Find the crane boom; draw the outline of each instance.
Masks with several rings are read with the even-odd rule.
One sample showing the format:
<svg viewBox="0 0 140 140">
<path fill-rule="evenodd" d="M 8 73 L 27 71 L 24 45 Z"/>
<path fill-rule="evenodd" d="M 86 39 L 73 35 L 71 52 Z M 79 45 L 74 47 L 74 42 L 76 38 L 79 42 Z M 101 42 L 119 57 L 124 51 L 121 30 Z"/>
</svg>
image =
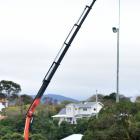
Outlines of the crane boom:
<svg viewBox="0 0 140 140">
<path fill-rule="evenodd" d="M 50 82 L 54 75 L 56 71 L 64 57 L 70 46 L 77 34 L 82 25 L 89 13 L 96 0 L 93 0 L 89 6 L 87 4 L 83 12 L 82 13 L 82 14 L 76 23 L 72 28 L 66 39 L 63 44 L 62 47 L 54 60 L 50 68 L 45 76 L 43 80 L 43 82 L 37 94 L 29 108 L 26 115 L 26 118 L 24 132 L 24 140 L 29 140 L 29 134 L 30 124 L 33 118 L 33 114 L 37 106 L 39 105 L 41 98 L 43 95 Z"/>
</svg>

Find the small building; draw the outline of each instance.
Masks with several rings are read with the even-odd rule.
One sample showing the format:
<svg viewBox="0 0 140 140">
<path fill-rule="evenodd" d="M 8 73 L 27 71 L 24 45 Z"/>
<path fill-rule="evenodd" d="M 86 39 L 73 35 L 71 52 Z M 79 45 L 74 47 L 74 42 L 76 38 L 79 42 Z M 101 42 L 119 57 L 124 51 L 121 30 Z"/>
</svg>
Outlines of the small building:
<svg viewBox="0 0 140 140">
<path fill-rule="evenodd" d="M 79 103 L 73 103 L 66 105 L 66 107 L 61 110 L 57 115 L 52 116 L 53 118 L 57 118 L 59 119 L 59 123 L 60 125 L 62 121 L 66 121 L 72 124 L 76 124 L 77 123 L 77 119 L 82 118 L 89 118 L 96 115 L 96 113 L 97 115 L 102 108 L 103 106 L 104 105 L 100 102 L 81 102 Z"/>
<path fill-rule="evenodd" d="M 0 111 L 1 113 L 2 109 L 8 106 L 8 101 L 5 99 L 0 99 Z"/>
<path fill-rule="evenodd" d="M 0 101 L 0 113 L 4 107 L 5 109 L 5 107 Z"/>
<path fill-rule="evenodd" d="M 73 134 L 65 138 L 61 139 L 62 140 L 82 140 L 83 135 L 81 134 Z"/>
</svg>

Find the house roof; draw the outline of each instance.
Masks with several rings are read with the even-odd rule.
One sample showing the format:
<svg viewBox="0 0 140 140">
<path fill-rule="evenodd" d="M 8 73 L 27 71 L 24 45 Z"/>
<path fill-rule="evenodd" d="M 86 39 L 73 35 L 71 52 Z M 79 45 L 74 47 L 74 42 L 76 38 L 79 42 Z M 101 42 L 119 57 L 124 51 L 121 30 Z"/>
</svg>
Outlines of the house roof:
<svg viewBox="0 0 140 140">
<path fill-rule="evenodd" d="M 66 114 L 66 108 L 63 108 L 63 110 L 62 108 L 58 114 L 61 115 Z"/>
<path fill-rule="evenodd" d="M 79 108 L 85 108 L 83 107 L 87 108 L 91 108 L 89 107 L 96 105 L 96 103 L 96 102 L 82 102 L 78 103 L 75 103 L 69 104 L 66 106 L 72 105 Z M 103 104 L 99 102 L 97 102 L 99 104 L 102 106 L 103 106 Z"/>
<path fill-rule="evenodd" d="M 51 116 L 54 118 L 59 118 L 63 117 L 66 118 L 71 116 L 66 115 L 66 108 L 62 108 L 64 109 L 61 109 L 59 113 L 57 115 Z"/>
<path fill-rule="evenodd" d="M 83 135 L 81 134 L 73 134 L 65 138 L 61 139 L 62 140 L 81 140 Z"/>
</svg>

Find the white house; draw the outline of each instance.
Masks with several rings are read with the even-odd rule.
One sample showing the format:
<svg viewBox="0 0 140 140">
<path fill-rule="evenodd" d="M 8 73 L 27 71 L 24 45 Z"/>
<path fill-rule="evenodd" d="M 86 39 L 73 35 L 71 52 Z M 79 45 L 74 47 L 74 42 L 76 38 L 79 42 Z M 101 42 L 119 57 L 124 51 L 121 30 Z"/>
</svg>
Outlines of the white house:
<svg viewBox="0 0 140 140">
<path fill-rule="evenodd" d="M 0 102 L 0 111 L 1 113 L 2 109 L 8 106 L 8 101 L 4 99 L 1 99 Z"/>
<path fill-rule="evenodd" d="M 4 107 L 5 109 L 5 107 L 0 101 L 0 113 Z"/>
<path fill-rule="evenodd" d="M 82 102 L 78 103 L 73 103 L 66 105 L 66 107 L 61 110 L 57 115 L 51 116 L 54 118 L 59 118 L 59 123 L 60 125 L 62 121 L 66 121 L 72 124 L 76 124 L 77 122 L 75 121 L 79 118 L 88 118 L 92 116 L 94 116 L 99 113 L 100 110 L 102 109 L 103 105 L 101 102 Z"/>
</svg>

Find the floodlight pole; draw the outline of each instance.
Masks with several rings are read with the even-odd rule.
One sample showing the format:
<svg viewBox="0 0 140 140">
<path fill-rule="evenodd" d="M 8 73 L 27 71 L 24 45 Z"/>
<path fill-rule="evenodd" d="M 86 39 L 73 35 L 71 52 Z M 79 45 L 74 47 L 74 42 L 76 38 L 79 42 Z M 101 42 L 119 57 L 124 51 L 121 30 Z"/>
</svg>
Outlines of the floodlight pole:
<svg viewBox="0 0 140 140">
<path fill-rule="evenodd" d="M 119 43 L 120 29 L 119 28 L 113 27 L 112 29 L 114 33 L 117 33 L 117 64 L 116 77 L 116 103 L 120 102 L 119 101 Z"/>
<path fill-rule="evenodd" d="M 118 0 L 118 27 L 117 28 L 115 27 L 112 28 L 113 32 L 116 33 L 117 33 L 117 65 L 116 78 L 116 103 L 120 102 L 119 101 L 119 62 L 120 64 L 119 59 L 119 54 L 120 56 L 119 51 L 120 37 L 120 0 Z"/>
<path fill-rule="evenodd" d="M 116 103 L 120 102 L 119 101 L 119 36 L 120 32 L 118 31 L 120 31 L 118 27 L 117 32 L 117 73 L 116 86 Z"/>
</svg>

